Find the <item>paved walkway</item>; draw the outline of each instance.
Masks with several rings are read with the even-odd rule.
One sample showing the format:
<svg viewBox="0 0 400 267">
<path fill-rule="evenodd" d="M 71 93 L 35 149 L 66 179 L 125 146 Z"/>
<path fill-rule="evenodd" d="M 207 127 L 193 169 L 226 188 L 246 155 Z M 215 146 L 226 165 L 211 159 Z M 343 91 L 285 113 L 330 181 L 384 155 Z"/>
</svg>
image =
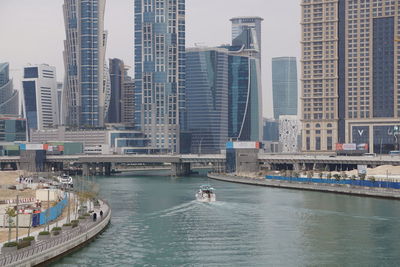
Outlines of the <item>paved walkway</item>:
<svg viewBox="0 0 400 267">
<path fill-rule="evenodd" d="M 74 238 L 86 233 L 95 226 L 101 222 L 105 219 L 110 211 L 109 205 L 101 201 L 100 200 L 101 206 L 94 209 L 97 214 L 97 220 L 93 222 L 92 217 L 86 220 L 80 221 L 78 227 L 67 230 L 62 230 L 62 233 L 56 237 L 52 237 L 48 240 L 36 241 L 34 245 L 26 248 L 20 249 L 16 251 L 8 253 L 0 254 L 0 266 L 7 265 L 11 266 L 15 263 L 25 259 L 41 253 L 61 244 L 65 243 Z M 102 210 L 104 214 L 103 217 L 99 217 L 100 210 Z M 35 236 L 37 236 L 39 232 L 35 232 Z M 62 220 L 62 221 L 66 222 L 66 218 Z M 58 224 L 61 226 L 61 220 Z M 55 227 L 55 223 L 51 225 Z"/>
</svg>

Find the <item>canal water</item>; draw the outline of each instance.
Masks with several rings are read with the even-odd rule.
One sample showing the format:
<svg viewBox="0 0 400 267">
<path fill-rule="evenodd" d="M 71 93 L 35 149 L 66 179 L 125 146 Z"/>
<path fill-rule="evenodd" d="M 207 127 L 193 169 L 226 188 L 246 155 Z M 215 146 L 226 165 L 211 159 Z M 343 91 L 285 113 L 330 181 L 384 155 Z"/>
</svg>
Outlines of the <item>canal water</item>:
<svg viewBox="0 0 400 267">
<path fill-rule="evenodd" d="M 267 188 L 208 180 L 205 176 L 175 178 L 157 173 L 141 174 L 130 176 L 96 178 L 101 187 L 102 196 L 110 202 L 113 213 L 112 222 L 107 230 L 86 247 L 56 262 L 53 266 L 306 266 L 396 266 L 400 261 L 400 201 L 330 194 L 324 193 Z M 198 203 L 194 196 L 199 186 L 208 183 L 216 188 L 217 203 Z"/>
</svg>

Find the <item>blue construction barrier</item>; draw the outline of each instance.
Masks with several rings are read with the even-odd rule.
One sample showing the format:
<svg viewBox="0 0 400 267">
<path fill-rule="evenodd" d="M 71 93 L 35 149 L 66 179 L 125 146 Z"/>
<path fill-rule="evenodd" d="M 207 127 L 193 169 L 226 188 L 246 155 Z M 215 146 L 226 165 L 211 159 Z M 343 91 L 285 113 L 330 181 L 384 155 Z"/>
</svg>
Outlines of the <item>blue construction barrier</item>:
<svg viewBox="0 0 400 267">
<path fill-rule="evenodd" d="M 359 180 L 336 180 L 335 178 L 329 179 L 312 178 L 294 177 L 272 176 L 266 176 L 266 179 L 274 180 L 289 181 L 307 183 L 312 183 L 333 184 L 350 185 L 355 186 L 370 187 L 387 188 L 396 189 L 400 189 L 400 182 L 379 181 Z"/>
<path fill-rule="evenodd" d="M 36 214 L 36 215 L 40 216 L 38 220 L 37 216 L 33 216 L 32 221 L 32 226 L 43 225 L 58 218 L 62 213 L 64 208 L 67 206 L 68 202 L 68 198 L 65 196 L 63 200 L 59 202 L 54 206 L 40 213 Z"/>
</svg>

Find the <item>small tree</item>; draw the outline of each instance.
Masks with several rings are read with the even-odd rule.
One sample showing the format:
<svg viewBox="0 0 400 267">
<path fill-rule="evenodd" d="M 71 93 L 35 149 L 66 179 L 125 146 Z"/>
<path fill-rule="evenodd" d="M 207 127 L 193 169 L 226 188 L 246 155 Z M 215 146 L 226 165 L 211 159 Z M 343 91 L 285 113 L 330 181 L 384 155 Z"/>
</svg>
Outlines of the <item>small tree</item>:
<svg viewBox="0 0 400 267">
<path fill-rule="evenodd" d="M 348 177 L 347 173 L 343 172 L 342 176 L 344 178 L 342 179 L 347 179 Z"/>
<path fill-rule="evenodd" d="M 13 217 L 16 217 L 17 215 L 17 214 L 14 208 L 10 207 L 6 209 L 6 212 L 8 219 L 9 232 L 8 233 L 8 242 L 11 242 L 11 227 L 12 227 L 14 223 L 13 222 Z"/>
<path fill-rule="evenodd" d="M 330 171 L 327 175 L 327 179 L 331 179 L 332 177 L 332 175 Z"/>
<path fill-rule="evenodd" d="M 300 174 L 298 172 L 294 172 L 293 175 L 293 177 L 298 178 L 299 178 Z"/>
<path fill-rule="evenodd" d="M 366 176 L 366 174 L 365 173 L 361 173 L 360 175 L 359 173 L 360 180 L 365 180 Z"/>
<path fill-rule="evenodd" d="M 339 181 L 341 177 L 339 173 L 338 175 L 337 173 L 332 176 L 334 177 L 336 181 Z"/>
<path fill-rule="evenodd" d="M 371 176 L 370 175 L 369 180 L 374 183 L 376 180 L 377 179 L 373 176 Z"/>
<path fill-rule="evenodd" d="M 319 174 L 319 178 L 322 179 L 324 174 L 322 173 L 324 172 L 320 172 Z"/>
<path fill-rule="evenodd" d="M 356 180 L 356 176 L 354 175 L 352 175 L 351 178 L 351 180 Z"/>
</svg>

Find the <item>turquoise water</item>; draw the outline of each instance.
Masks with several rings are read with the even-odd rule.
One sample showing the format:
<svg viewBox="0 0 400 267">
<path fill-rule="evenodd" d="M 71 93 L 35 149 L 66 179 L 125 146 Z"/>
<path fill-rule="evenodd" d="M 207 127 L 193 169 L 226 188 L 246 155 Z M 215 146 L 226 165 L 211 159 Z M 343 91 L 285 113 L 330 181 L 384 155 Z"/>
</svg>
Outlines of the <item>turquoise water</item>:
<svg viewBox="0 0 400 267">
<path fill-rule="evenodd" d="M 315 192 L 287 190 L 236 184 L 209 180 L 204 176 L 180 178 L 150 174 L 146 175 L 102 178 L 96 179 L 101 186 L 102 194 L 111 203 L 113 214 L 111 225 L 101 236 L 84 248 L 56 262 L 53 266 L 327 266 L 396 266 L 400 261 L 400 201 L 358 197 Z M 203 183 L 211 183 L 217 190 L 217 203 L 199 203 L 193 199 L 196 191 Z"/>
</svg>

